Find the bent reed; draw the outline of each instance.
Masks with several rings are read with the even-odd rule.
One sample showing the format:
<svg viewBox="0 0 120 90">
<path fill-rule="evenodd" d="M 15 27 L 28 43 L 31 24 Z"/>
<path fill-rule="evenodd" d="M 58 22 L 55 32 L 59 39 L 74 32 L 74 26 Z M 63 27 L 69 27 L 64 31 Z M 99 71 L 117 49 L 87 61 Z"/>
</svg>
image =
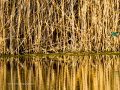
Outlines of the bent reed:
<svg viewBox="0 0 120 90">
<path fill-rule="evenodd" d="M 34 52 L 32 53 L 45 52 L 43 53 L 52 52 L 89 52 L 93 51 L 97 52 L 106 51 L 120 51 L 120 35 L 116 37 L 110 35 L 111 32 L 119 32 L 120 22 L 120 12 L 119 14 L 120 9 L 119 0 L 0 0 L 0 53 L 3 54 L 18 54 L 26 52 L 29 53 Z"/>
</svg>

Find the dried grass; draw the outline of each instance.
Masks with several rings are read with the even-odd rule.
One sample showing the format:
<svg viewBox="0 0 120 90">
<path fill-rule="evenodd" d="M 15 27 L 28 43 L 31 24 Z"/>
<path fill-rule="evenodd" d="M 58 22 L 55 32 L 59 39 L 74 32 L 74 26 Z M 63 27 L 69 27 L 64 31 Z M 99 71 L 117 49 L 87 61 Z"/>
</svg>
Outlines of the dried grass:
<svg viewBox="0 0 120 90">
<path fill-rule="evenodd" d="M 119 11 L 120 9 L 119 4 L 119 0 L 18 0 L 1 0 L 0 3 L 0 28 L 1 40 L 3 40 L 2 54 L 3 53 L 18 54 L 23 52 L 24 51 L 28 50 L 29 54 L 31 52 L 37 53 L 38 52 L 44 51 L 45 53 L 49 51 L 57 52 L 62 51 L 64 52 L 69 51 L 73 51 L 77 52 L 84 51 L 98 51 L 96 52 L 103 51 L 120 51 L 120 46 L 119 44 L 120 40 L 120 36 L 118 37 L 111 36 L 110 33 L 116 31 L 120 32 L 119 31 L 120 22 L 119 18 L 120 14 Z"/>
</svg>

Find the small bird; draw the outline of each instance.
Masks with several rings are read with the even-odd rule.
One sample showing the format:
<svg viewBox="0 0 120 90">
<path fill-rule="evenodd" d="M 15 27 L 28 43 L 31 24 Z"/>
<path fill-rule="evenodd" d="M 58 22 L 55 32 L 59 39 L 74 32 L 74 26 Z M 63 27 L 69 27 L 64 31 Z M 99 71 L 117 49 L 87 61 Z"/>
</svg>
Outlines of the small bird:
<svg viewBox="0 0 120 90">
<path fill-rule="evenodd" d="M 110 34 L 117 37 L 120 33 L 120 32 L 113 32 Z"/>
</svg>

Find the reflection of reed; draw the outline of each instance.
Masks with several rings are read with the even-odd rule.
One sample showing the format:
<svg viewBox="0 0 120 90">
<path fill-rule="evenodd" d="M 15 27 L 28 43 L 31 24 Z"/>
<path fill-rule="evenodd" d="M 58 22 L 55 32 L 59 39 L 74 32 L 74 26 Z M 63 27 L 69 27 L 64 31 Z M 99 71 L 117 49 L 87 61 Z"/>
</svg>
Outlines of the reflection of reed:
<svg viewBox="0 0 120 90">
<path fill-rule="evenodd" d="M 18 83 L 22 83 L 21 80 L 21 76 L 20 71 L 19 67 L 20 68 L 18 64 L 17 65 L 17 71 L 18 79 Z M 23 90 L 21 88 L 21 84 L 18 84 L 18 89 L 21 90 Z M 19 62 L 19 57 L 18 60 Z M 15 83 L 15 82 L 14 81 L 14 83 Z"/>
<path fill-rule="evenodd" d="M 118 66 L 119 66 L 119 56 L 114 56 L 116 55 L 111 56 L 105 55 L 100 55 L 96 56 L 58 56 L 46 57 L 48 56 L 40 57 L 36 57 L 28 58 L 30 57 L 20 58 L 13 58 L 15 57 L 7 58 L 1 58 L 0 61 L 0 90 L 16 90 L 14 89 L 23 90 L 28 90 L 26 89 L 33 90 L 79 90 L 111 90 L 117 90 L 119 87 L 119 80 L 120 74 Z"/>
</svg>

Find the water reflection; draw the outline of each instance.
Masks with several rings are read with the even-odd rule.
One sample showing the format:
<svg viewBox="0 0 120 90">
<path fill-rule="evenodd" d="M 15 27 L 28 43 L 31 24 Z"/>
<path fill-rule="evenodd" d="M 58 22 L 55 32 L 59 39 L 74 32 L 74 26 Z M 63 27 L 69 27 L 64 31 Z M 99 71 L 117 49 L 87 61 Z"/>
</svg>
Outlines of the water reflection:
<svg viewBox="0 0 120 90">
<path fill-rule="evenodd" d="M 119 56 L 114 55 L 108 56 L 110 55 L 99 55 L 95 56 L 45 56 L 41 57 L 37 56 L 31 57 L 21 57 L 17 58 L 13 57 L 7 58 L 9 57 L 0 58 L 0 90 L 118 90 L 119 88 L 120 75 L 119 68 Z"/>
</svg>

